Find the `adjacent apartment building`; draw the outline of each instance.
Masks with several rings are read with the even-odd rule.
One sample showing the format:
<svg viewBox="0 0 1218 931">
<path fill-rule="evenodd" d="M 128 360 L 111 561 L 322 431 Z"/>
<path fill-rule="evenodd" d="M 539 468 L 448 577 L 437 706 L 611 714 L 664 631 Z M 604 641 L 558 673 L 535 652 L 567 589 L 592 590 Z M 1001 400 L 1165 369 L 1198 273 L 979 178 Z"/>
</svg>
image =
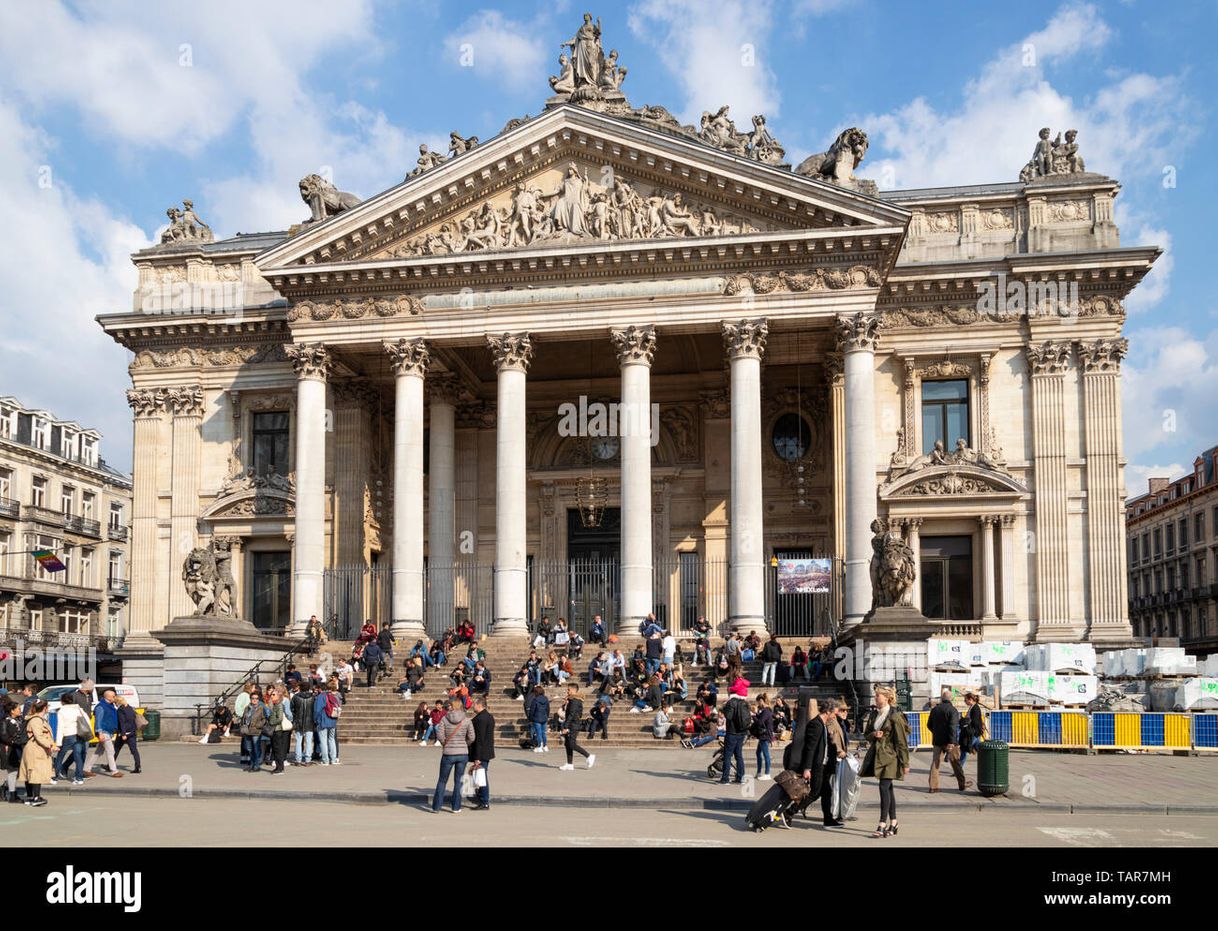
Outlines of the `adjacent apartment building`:
<svg viewBox="0 0 1218 931">
<path fill-rule="evenodd" d="M 128 530 L 132 498 L 132 479 L 108 466 L 100 455 L 100 434 L 75 422 L 62 420 L 45 410 L 27 408 L 14 397 L 0 396 L 0 642 L 10 644 L 19 639 L 33 645 L 97 648 L 103 665 L 125 634 L 129 593 Z M 52 551 L 66 567 L 63 571 L 48 572 L 30 553 L 38 548 Z"/>
<path fill-rule="evenodd" d="M 1218 562 L 1218 446 L 1197 456 L 1192 473 L 1174 481 L 1164 478 L 1150 478 L 1148 492 L 1127 502 L 1127 512 L 1130 618 L 1135 636 L 1177 638 L 1190 652 L 1207 653 L 1218 648 L 1218 578 L 1214 575 Z"/>
</svg>

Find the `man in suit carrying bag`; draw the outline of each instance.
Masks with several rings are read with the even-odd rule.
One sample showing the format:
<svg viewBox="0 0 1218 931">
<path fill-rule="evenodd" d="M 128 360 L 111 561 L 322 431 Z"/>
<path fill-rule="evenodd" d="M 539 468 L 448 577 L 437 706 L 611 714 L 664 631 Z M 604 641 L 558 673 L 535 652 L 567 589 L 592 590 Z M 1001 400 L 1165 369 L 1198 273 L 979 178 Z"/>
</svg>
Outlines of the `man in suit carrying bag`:
<svg viewBox="0 0 1218 931">
<path fill-rule="evenodd" d="M 830 743 L 827 720 L 836 714 L 836 700 L 827 699 L 818 707 L 818 714 L 809 721 L 800 757 L 798 769 L 811 788 L 810 798 L 820 796 L 824 827 L 832 827 L 842 825 L 831 815 L 833 779 L 837 760 Z"/>
</svg>

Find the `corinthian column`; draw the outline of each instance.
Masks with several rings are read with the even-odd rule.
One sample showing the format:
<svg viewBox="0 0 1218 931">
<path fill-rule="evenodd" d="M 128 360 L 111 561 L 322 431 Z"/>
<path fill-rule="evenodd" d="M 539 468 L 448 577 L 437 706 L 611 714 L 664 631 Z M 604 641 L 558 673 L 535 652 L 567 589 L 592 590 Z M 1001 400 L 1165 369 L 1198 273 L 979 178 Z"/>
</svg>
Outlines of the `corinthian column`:
<svg viewBox="0 0 1218 931">
<path fill-rule="evenodd" d="M 326 415 L 326 390 L 332 362 L 328 349 L 322 343 L 285 345 L 285 352 L 294 365 L 298 380 L 297 388 L 295 465 L 296 469 L 292 617 L 292 633 L 303 633 L 312 614 L 324 621 L 323 602 Z"/>
<path fill-rule="evenodd" d="M 768 332 L 768 320 L 761 318 L 722 324 L 725 347 L 730 361 L 731 453 L 731 488 L 729 514 L 729 624 L 733 630 L 765 630 L 765 572 L 761 446 L 760 366 Z"/>
<path fill-rule="evenodd" d="M 979 519 L 981 538 L 982 576 L 982 620 L 992 621 L 997 619 L 996 608 L 996 573 L 994 545 L 994 529 L 998 519 L 995 515 L 982 515 Z"/>
<path fill-rule="evenodd" d="M 427 571 L 430 582 L 426 607 L 428 628 L 437 635 L 454 624 L 454 580 L 456 459 L 455 454 L 455 407 L 460 392 L 456 376 L 448 372 L 428 378 L 430 399 L 428 522 L 427 547 L 428 558 Z"/>
<path fill-rule="evenodd" d="M 876 480 L 874 376 L 874 354 L 877 347 L 878 314 L 859 313 L 851 317 L 839 317 L 836 321 L 837 338 L 843 359 L 845 381 L 846 537 L 844 625 L 859 624 L 870 609 L 872 598 L 869 568 L 871 552 L 871 523 L 876 517 Z"/>
<path fill-rule="evenodd" d="M 137 639 L 145 640 L 148 647 L 160 647 L 159 642 L 152 640 L 148 633 L 157 625 L 156 603 L 157 495 L 157 452 L 160 446 L 160 429 L 165 408 L 163 389 L 132 389 L 127 391 L 127 400 L 134 413 L 133 462 L 133 497 L 130 523 L 131 531 L 131 552 L 129 630 L 123 646 L 129 646 Z"/>
<path fill-rule="evenodd" d="M 653 561 L 651 498 L 651 432 L 650 369 L 656 346 L 654 326 L 611 329 L 611 338 L 618 356 L 621 374 L 621 412 L 619 418 L 619 432 L 621 436 L 621 542 L 622 630 L 634 630 L 653 608 Z"/>
<path fill-rule="evenodd" d="M 176 572 L 189 552 L 198 545 L 197 529 L 199 504 L 199 488 L 202 446 L 201 426 L 203 411 L 203 392 L 199 386 L 165 389 L 165 404 L 173 412 L 171 511 L 172 569 Z M 192 600 L 182 584 L 170 584 L 169 619 L 192 615 L 196 609 Z"/>
<path fill-rule="evenodd" d="M 497 372 L 496 465 L 496 526 L 494 583 L 495 615 L 492 635 L 527 635 L 527 615 L 526 452 L 526 391 L 527 371 L 533 354 L 528 333 L 506 334 L 486 337 L 493 353 Z"/>
<path fill-rule="evenodd" d="M 424 591 L 424 496 L 423 492 L 424 378 L 430 358 L 425 341 L 420 338 L 409 340 L 405 338 L 383 344 L 390 357 L 395 379 L 394 487 L 393 504 L 392 628 L 395 638 L 416 639 L 424 635 L 423 611 Z"/>
</svg>

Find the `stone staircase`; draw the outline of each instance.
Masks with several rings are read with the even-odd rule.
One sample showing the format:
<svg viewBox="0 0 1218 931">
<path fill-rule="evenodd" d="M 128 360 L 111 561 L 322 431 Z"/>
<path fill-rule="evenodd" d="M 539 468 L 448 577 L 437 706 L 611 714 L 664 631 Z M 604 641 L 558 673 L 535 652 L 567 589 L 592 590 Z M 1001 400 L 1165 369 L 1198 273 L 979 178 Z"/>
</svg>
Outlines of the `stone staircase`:
<svg viewBox="0 0 1218 931">
<path fill-rule="evenodd" d="M 409 743 L 413 732 L 413 713 L 421 701 L 431 705 L 446 698 L 449 666 L 427 669 L 424 689 L 405 701 L 395 689 L 404 668 L 405 649 L 400 649 L 389 674 L 371 688 L 365 687 L 366 675 L 357 672 L 355 687 L 348 696 L 339 725 L 340 742 L 352 745 Z M 528 656 L 530 642 L 523 638 L 485 638 L 481 644 L 493 679 L 487 705 L 497 724 L 497 747 L 519 747 L 519 738 L 527 733 L 523 702 L 508 696 L 512 677 Z M 655 740 L 651 730 L 653 711 L 630 714 L 628 701 L 616 701 L 610 714 L 608 740 L 598 733 L 594 741 L 582 735 L 579 742 L 587 747 L 650 748 L 673 747 L 673 741 Z M 841 694 L 841 684 L 824 677 L 820 683 L 760 687 L 762 663 L 746 663 L 742 672 L 750 683 L 749 700 L 764 692 L 772 697 L 781 694 L 793 703 L 801 689 L 820 699 Z M 698 684 L 712 676 L 709 668 L 686 663 L 685 672 L 691 698 L 674 706 L 674 720 L 681 721 L 693 711 Z M 597 650 L 585 645 L 583 659 L 573 662 L 573 680 L 578 680 L 587 716 L 597 693 L 586 684 L 586 667 Z M 559 709 L 566 694 L 566 686 L 546 686 L 552 712 Z M 351 643 L 326 644 L 326 652 L 336 657 L 350 654 Z M 549 732 L 550 753 L 561 753 L 562 735 Z M 309 657 L 296 664 L 302 672 L 321 657 Z M 785 655 L 789 655 L 798 640 L 783 641 Z M 726 685 L 719 679 L 720 703 L 726 700 Z M 634 641 L 626 637 L 628 644 L 627 655 L 633 650 Z"/>
</svg>

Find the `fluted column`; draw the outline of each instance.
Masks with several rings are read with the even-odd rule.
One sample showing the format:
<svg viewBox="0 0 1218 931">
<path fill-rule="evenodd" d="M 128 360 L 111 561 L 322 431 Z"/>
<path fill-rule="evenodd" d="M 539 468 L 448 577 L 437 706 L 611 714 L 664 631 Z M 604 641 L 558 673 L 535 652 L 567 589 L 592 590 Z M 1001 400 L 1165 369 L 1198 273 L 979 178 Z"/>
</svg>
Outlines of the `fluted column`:
<svg viewBox="0 0 1218 931">
<path fill-rule="evenodd" d="M 982 620 L 997 620 L 996 607 L 996 580 L 994 546 L 994 526 L 997 518 L 992 515 L 982 515 L 979 519 L 981 539 L 982 583 Z"/>
<path fill-rule="evenodd" d="M 1007 514 L 1001 516 L 1001 557 L 1002 561 L 1001 604 L 1000 608 L 1002 620 L 1009 623 L 1017 619 L 1019 613 L 1016 601 L 1014 582 L 1015 564 L 1015 536 L 1014 529 L 1015 519 L 1014 515 Z"/>
<path fill-rule="evenodd" d="M 456 535 L 455 514 L 456 464 L 455 451 L 455 418 L 459 387 L 456 376 L 450 373 L 429 377 L 429 468 L 427 553 L 428 595 L 426 607 L 428 629 L 438 635 L 455 623 L 453 571 Z"/>
<path fill-rule="evenodd" d="M 430 357 L 424 339 L 403 339 L 383 344 L 390 357 L 395 379 L 392 604 L 392 627 L 395 638 L 416 639 L 424 634 L 423 612 L 424 592 L 424 541 L 423 448 L 424 426 L 424 380 Z"/>
<path fill-rule="evenodd" d="M 907 531 L 907 541 L 912 551 L 916 577 L 913 593 L 913 604 L 920 612 L 922 607 L 921 588 L 922 580 L 920 558 L 920 528 L 923 522 L 923 517 L 907 518 L 905 524 Z"/>
<path fill-rule="evenodd" d="M 526 470 L 526 393 L 527 371 L 533 354 L 528 333 L 506 334 L 488 337 L 488 343 L 493 353 L 497 372 L 496 474 L 496 528 L 494 582 L 494 635 L 522 635 L 527 633 L 527 602 L 528 596 L 526 512 L 527 503 Z"/>
<path fill-rule="evenodd" d="M 869 568 L 871 553 L 871 523 L 876 517 L 876 459 L 875 446 L 874 355 L 877 347 L 878 314 L 859 313 L 851 317 L 839 317 L 836 322 L 838 342 L 844 358 L 846 421 L 845 442 L 846 474 L 846 593 L 843 622 L 847 626 L 860 623 L 871 608 L 872 598 Z"/>
<path fill-rule="evenodd" d="M 841 352 L 832 351 L 825 355 L 825 372 L 830 391 L 830 410 L 832 426 L 832 439 L 833 537 L 833 555 L 839 559 L 844 559 L 846 532 L 845 436 L 845 416 L 844 361 Z M 836 572 L 832 589 L 832 611 L 835 618 L 843 617 L 844 593 Z"/>
<path fill-rule="evenodd" d="M 730 380 L 731 490 L 729 510 L 729 624 L 733 630 L 765 630 L 765 570 L 761 444 L 761 361 L 768 333 L 768 320 L 761 318 L 722 323 L 725 346 L 730 362 Z"/>
<path fill-rule="evenodd" d="M 1087 494 L 1086 501 L 1090 640 L 1126 640 L 1133 635 L 1128 616 L 1127 578 L 1124 555 L 1126 551 L 1124 506 L 1121 496 L 1121 433 L 1120 364 L 1128 348 L 1128 341 L 1122 337 L 1078 343 L 1078 355 L 1082 367 L 1083 405 Z"/>
<path fill-rule="evenodd" d="M 201 428 L 203 411 L 203 392 L 199 385 L 165 389 L 165 404 L 172 412 L 172 474 L 170 523 L 172 546 L 171 566 L 176 570 L 191 550 L 198 545 L 199 486 L 202 450 Z M 171 584 L 167 620 L 194 614 L 195 606 L 184 585 Z"/>
<path fill-rule="evenodd" d="M 656 334 L 653 326 L 633 326 L 611 330 L 611 337 L 619 360 L 621 376 L 621 407 L 619 413 L 621 472 L 621 630 L 634 630 L 653 608 L 653 552 L 651 498 L 651 431 L 650 370 L 656 346 Z"/>
<path fill-rule="evenodd" d="M 159 642 L 151 639 L 148 633 L 157 625 L 156 596 L 157 504 L 157 455 L 160 444 L 160 430 L 165 409 L 163 389 L 132 389 L 127 391 L 127 400 L 134 413 L 133 444 L 133 493 L 130 524 L 130 599 L 128 631 L 124 647 L 139 639 L 146 640 L 149 646 L 160 646 Z"/>
<path fill-rule="evenodd" d="M 295 464 L 296 470 L 292 618 L 292 632 L 303 632 L 312 614 L 324 621 L 323 600 L 323 578 L 325 559 L 324 519 L 325 515 L 326 391 L 332 360 L 324 343 L 285 345 L 285 352 L 294 365 L 298 380 L 297 386 Z"/>
</svg>

